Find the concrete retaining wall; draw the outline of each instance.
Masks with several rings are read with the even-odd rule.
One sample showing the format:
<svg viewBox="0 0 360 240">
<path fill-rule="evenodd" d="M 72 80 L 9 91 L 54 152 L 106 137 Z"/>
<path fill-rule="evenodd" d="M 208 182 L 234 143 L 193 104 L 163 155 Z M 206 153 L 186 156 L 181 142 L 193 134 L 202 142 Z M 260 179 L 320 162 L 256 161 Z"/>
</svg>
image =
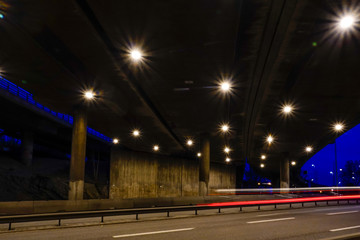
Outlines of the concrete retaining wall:
<svg viewBox="0 0 360 240">
<path fill-rule="evenodd" d="M 130 199 L 123 199 L 119 200 L 105 199 L 83 200 L 76 200 L 72 201 L 68 200 L 34 201 L 3 202 L 0 202 L 0 216 L 5 215 L 28 214 L 48 213 L 57 212 L 85 211 L 114 209 L 133 208 L 140 208 L 155 207 L 195 205 L 203 203 L 241 201 L 272 199 L 282 198 L 276 195 L 252 195 L 240 196 L 234 195 L 232 196 L 216 196 L 194 197 L 180 197 L 158 198 Z"/>
<path fill-rule="evenodd" d="M 199 162 L 196 160 L 192 160 L 163 156 L 155 154 L 134 152 L 119 150 L 113 150 L 111 155 L 110 174 L 110 199 L 148 198 L 167 197 L 199 196 Z M 235 188 L 236 180 L 235 168 L 220 164 L 212 164 L 210 168 L 210 176 L 209 189 L 212 191 L 219 188 Z"/>
</svg>

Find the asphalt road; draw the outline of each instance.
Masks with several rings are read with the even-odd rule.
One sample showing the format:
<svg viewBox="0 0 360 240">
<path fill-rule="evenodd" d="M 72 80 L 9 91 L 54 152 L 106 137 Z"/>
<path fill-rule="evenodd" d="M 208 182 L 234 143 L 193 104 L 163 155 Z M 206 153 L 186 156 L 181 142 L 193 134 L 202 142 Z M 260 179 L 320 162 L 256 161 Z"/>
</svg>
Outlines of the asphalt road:
<svg viewBox="0 0 360 240">
<path fill-rule="evenodd" d="M 205 214 L 194 217 L 186 217 L 135 222 L 95 226 L 53 229 L 49 230 L 40 230 L 6 233 L 0 233 L 0 239 L 24 239 L 28 240 L 35 239 L 107 239 L 129 239 L 133 240 L 148 239 L 165 240 L 204 239 L 217 240 L 222 239 L 226 240 L 239 239 L 324 239 L 356 233 L 360 233 L 360 205 L 344 205 L 342 206 L 335 206 L 311 208 L 283 209 L 260 211 L 239 212 L 235 209 L 224 211 L 225 213 L 215 214 L 217 213 Z"/>
</svg>

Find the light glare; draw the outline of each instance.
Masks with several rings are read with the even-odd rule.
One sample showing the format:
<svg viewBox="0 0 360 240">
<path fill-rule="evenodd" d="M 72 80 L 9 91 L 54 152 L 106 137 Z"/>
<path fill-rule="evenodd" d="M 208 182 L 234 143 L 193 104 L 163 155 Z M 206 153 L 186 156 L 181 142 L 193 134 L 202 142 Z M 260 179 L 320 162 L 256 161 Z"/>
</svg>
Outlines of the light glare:
<svg viewBox="0 0 360 240">
<path fill-rule="evenodd" d="M 158 151 L 159 150 L 159 146 L 158 145 L 154 145 L 153 149 L 154 151 Z"/>
<path fill-rule="evenodd" d="M 114 138 L 113 141 L 114 144 L 118 144 L 119 142 L 120 141 L 116 138 Z"/>
<path fill-rule="evenodd" d="M 192 146 L 193 144 L 193 142 L 190 138 L 188 141 L 187 139 L 187 144 L 188 146 Z"/>
<path fill-rule="evenodd" d="M 261 159 L 264 160 L 266 159 L 266 156 L 265 155 L 261 155 Z"/>
<path fill-rule="evenodd" d="M 225 124 L 221 126 L 221 130 L 224 132 L 228 132 L 229 128 L 229 126 Z"/>
<path fill-rule="evenodd" d="M 295 160 L 294 162 L 293 160 L 291 163 L 292 166 L 295 166 L 296 164 Z"/>
<path fill-rule="evenodd" d="M 355 22 L 355 18 L 353 16 L 349 15 L 345 16 L 339 21 L 339 26 L 340 28 L 345 30 L 352 27 L 353 26 Z"/>
<path fill-rule="evenodd" d="M 334 126 L 334 131 L 339 132 L 343 130 L 344 126 L 342 123 L 335 123 Z"/>
<path fill-rule="evenodd" d="M 267 138 L 267 142 L 270 144 L 274 141 L 274 137 L 273 139 L 272 135 L 269 135 Z"/>
<path fill-rule="evenodd" d="M 201 153 L 199 151 L 197 154 L 198 157 L 201 157 Z"/>
<path fill-rule="evenodd" d="M 90 100 L 94 98 L 95 96 L 94 92 L 90 91 L 86 91 L 84 94 L 85 98 Z"/>
<path fill-rule="evenodd" d="M 132 132 L 133 136 L 138 137 L 140 135 L 140 131 L 136 129 L 132 131 L 134 132 L 133 133 Z"/>
<path fill-rule="evenodd" d="M 265 167 L 265 164 L 260 164 L 260 167 L 263 168 Z"/>
<path fill-rule="evenodd" d="M 130 54 L 131 58 L 135 61 L 138 61 L 142 59 L 142 54 L 139 50 L 135 49 L 131 51 Z"/>
<path fill-rule="evenodd" d="M 313 148 L 310 146 L 306 146 L 305 151 L 308 152 L 312 152 Z"/>
<path fill-rule="evenodd" d="M 292 112 L 293 108 L 289 105 L 285 105 L 283 108 L 283 112 L 286 114 L 288 114 Z"/>
<path fill-rule="evenodd" d="M 226 162 L 230 162 L 231 160 L 228 156 L 226 159 Z"/>
<path fill-rule="evenodd" d="M 231 86 L 229 82 L 222 82 L 220 85 L 222 91 L 224 92 L 228 92 L 230 90 Z"/>
<path fill-rule="evenodd" d="M 229 147 L 225 147 L 224 149 L 225 153 L 229 153 L 230 152 L 230 148 Z"/>
</svg>

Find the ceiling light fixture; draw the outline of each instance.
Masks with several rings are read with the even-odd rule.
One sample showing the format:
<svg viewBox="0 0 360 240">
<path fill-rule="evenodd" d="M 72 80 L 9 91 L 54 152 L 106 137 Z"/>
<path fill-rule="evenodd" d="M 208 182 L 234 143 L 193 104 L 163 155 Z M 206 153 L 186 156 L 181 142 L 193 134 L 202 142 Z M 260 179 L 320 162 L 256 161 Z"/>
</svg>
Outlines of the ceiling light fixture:
<svg viewBox="0 0 360 240">
<path fill-rule="evenodd" d="M 225 147 L 224 150 L 225 153 L 229 153 L 230 152 L 230 148 L 229 147 Z"/>
<path fill-rule="evenodd" d="M 136 129 L 134 129 L 132 133 L 133 136 L 136 137 L 140 136 L 140 131 Z"/>
<path fill-rule="evenodd" d="M 344 30 L 348 29 L 352 27 L 353 27 L 353 26 L 355 22 L 355 18 L 351 15 L 347 15 L 343 17 L 339 20 L 339 27 Z"/>
<path fill-rule="evenodd" d="M 131 49 L 130 55 L 131 59 L 136 62 L 140 61 L 143 57 L 142 53 L 137 49 L 133 49 L 132 51 Z"/>
<path fill-rule="evenodd" d="M 84 97 L 89 100 L 90 100 L 94 99 L 95 95 L 95 93 L 93 91 L 89 90 L 90 91 L 87 91 L 84 93 Z"/>
</svg>

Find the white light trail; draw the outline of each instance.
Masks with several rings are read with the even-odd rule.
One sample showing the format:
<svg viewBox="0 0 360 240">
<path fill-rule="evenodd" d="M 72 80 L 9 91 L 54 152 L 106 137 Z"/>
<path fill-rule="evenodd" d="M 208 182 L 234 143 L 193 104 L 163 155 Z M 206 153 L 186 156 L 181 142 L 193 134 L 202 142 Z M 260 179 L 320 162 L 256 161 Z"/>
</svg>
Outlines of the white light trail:
<svg viewBox="0 0 360 240">
<path fill-rule="evenodd" d="M 226 193 L 245 192 L 269 192 L 286 191 L 290 191 L 288 192 L 294 191 L 292 192 L 301 191 L 322 191 L 327 190 L 331 191 L 344 190 L 348 190 L 348 191 L 352 190 L 356 190 L 360 191 L 360 187 L 352 186 L 354 187 L 316 187 L 296 188 L 270 188 L 262 189 L 258 188 L 246 189 L 217 189 L 216 192 L 221 193 Z"/>
<path fill-rule="evenodd" d="M 166 230 L 160 231 L 148 232 L 140 233 L 130 234 L 118 235 L 112 237 L 114 238 L 119 238 L 130 237 L 137 236 L 150 235 L 154 234 L 169 233 L 173 232 L 186 231 L 192 230 L 195 228 L 184 228 L 182 229 L 178 229 Z"/>
</svg>

